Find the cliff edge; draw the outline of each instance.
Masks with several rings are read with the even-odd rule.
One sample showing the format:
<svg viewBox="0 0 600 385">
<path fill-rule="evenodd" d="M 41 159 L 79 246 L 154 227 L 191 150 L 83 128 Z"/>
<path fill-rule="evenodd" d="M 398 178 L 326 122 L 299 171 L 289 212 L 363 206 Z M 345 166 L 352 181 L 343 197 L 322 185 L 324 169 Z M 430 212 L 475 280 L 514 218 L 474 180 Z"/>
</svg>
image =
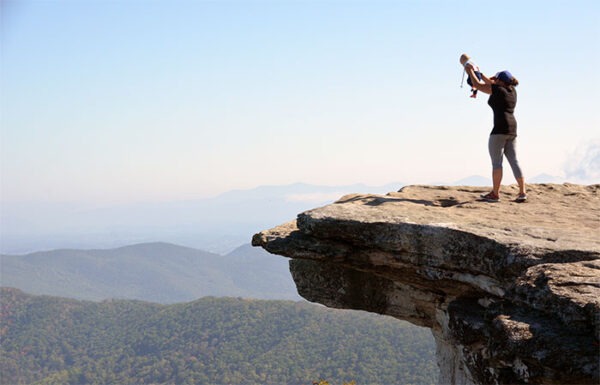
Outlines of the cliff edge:
<svg viewBox="0 0 600 385">
<path fill-rule="evenodd" d="M 337 308 L 358 309 L 389 315 L 431 329 L 437 344 L 437 356 L 442 384 L 599 384 L 600 330 L 600 185 L 589 186 L 540 184 L 528 186 L 529 201 L 521 204 L 512 201 L 517 193 L 516 186 L 505 187 L 498 203 L 481 202 L 478 198 L 486 189 L 469 187 L 409 186 L 388 195 L 347 195 L 332 204 L 299 214 L 295 220 L 255 235 L 251 243 L 270 252 L 291 258 L 290 269 L 300 295 L 308 300 Z"/>
</svg>

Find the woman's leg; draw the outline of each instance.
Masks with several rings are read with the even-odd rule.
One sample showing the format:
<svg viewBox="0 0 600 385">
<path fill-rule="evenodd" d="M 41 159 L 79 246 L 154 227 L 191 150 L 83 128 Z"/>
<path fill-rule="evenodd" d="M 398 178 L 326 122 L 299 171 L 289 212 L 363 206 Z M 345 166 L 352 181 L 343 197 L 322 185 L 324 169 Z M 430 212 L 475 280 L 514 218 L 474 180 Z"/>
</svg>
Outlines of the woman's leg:
<svg viewBox="0 0 600 385">
<path fill-rule="evenodd" d="M 505 144 L 507 135 L 490 135 L 488 143 L 488 148 L 492 164 L 492 175 L 493 187 L 492 192 L 498 196 L 501 183 L 503 171 L 502 168 L 502 164 Z"/>
<path fill-rule="evenodd" d="M 519 194 L 525 194 L 525 186 L 523 174 L 517 159 L 516 150 L 516 137 L 507 138 L 504 149 L 504 153 L 511 167 L 514 176 L 518 184 L 519 188 Z"/>
<path fill-rule="evenodd" d="M 501 168 L 496 168 L 492 170 L 492 175 L 493 187 L 492 191 L 493 191 L 495 195 L 499 196 L 499 190 L 500 188 L 503 175 L 503 169 Z"/>
</svg>

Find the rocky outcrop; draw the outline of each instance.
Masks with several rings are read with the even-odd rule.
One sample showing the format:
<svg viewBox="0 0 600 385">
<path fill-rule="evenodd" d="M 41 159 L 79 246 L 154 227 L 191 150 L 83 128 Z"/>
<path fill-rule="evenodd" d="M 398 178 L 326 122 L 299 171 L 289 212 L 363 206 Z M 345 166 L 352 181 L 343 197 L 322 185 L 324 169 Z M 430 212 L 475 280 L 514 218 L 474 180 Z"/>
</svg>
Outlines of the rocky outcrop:
<svg viewBox="0 0 600 385">
<path fill-rule="evenodd" d="M 388 315 L 432 329 L 436 344 L 441 384 L 599 384 L 600 296 L 600 186 L 565 185 L 530 185 L 528 202 L 520 204 L 510 200 L 516 196 L 516 186 L 505 187 L 499 203 L 486 203 L 478 199 L 484 188 L 411 186 L 387 195 L 347 195 L 332 204 L 299 214 L 296 220 L 254 235 L 253 245 L 261 246 L 270 252 L 291 258 L 290 269 L 300 294 L 308 300 L 337 308 L 359 309 Z"/>
</svg>

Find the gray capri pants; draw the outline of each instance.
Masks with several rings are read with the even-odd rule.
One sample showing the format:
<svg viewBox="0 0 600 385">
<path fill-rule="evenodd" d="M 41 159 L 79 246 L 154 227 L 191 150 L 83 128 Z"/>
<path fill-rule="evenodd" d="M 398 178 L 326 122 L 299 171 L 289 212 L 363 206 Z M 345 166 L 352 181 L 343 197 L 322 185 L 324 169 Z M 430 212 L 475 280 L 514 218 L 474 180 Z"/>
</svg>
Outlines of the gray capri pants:
<svg viewBox="0 0 600 385">
<path fill-rule="evenodd" d="M 505 155 L 511 167 L 515 178 L 522 178 L 523 175 L 516 156 L 516 136 L 512 135 L 494 134 L 489 137 L 488 147 L 493 169 L 502 169 L 503 155 Z"/>
</svg>

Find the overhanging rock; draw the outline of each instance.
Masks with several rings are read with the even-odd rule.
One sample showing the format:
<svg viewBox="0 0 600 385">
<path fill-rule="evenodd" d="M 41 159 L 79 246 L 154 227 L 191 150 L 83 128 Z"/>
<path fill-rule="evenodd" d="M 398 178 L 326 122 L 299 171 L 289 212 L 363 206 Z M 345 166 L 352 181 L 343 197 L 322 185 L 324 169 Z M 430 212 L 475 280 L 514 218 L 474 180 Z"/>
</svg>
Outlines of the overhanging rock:
<svg viewBox="0 0 600 385">
<path fill-rule="evenodd" d="M 600 293 L 600 186 L 565 185 L 531 185 L 528 192 L 529 202 L 520 204 L 512 201 L 517 191 L 515 186 L 505 187 L 499 203 L 484 203 L 477 198 L 484 189 L 468 187 L 410 186 L 386 195 L 347 195 L 332 204 L 299 214 L 296 220 L 254 235 L 253 244 L 270 252 L 291 258 L 290 269 L 300 294 L 306 299 L 332 307 L 364 310 L 392 316 L 431 329 L 436 341 L 441 384 L 599 384 Z"/>
</svg>

